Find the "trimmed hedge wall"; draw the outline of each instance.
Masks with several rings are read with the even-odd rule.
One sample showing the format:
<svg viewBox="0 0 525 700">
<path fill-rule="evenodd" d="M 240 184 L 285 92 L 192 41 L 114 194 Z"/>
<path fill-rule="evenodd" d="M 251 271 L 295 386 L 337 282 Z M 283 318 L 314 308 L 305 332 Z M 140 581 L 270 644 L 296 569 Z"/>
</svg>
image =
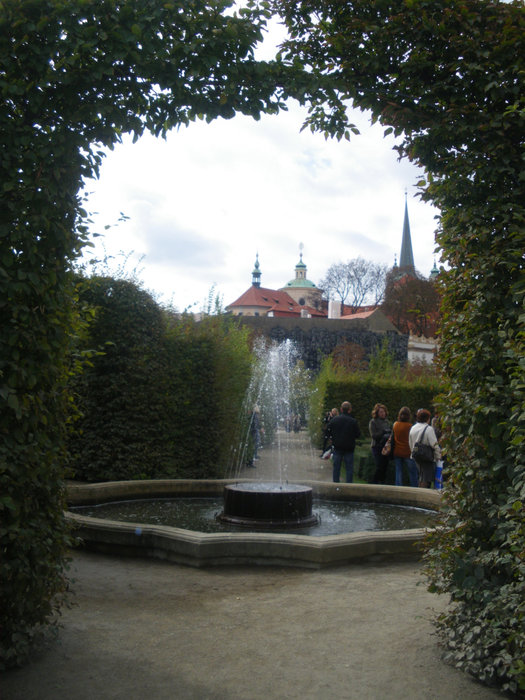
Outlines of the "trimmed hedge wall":
<svg viewBox="0 0 525 700">
<path fill-rule="evenodd" d="M 324 398 L 325 410 L 335 407 L 339 408 L 344 399 L 350 401 L 352 405 L 352 414 L 358 421 L 363 435 L 368 437 L 368 424 L 371 418 L 371 411 L 376 403 L 383 403 L 388 408 L 388 418 L 392 423 L 397 419 L 397 415 L 401 407 L 408 406 L 411 410 L 414 418 L 418 408 L 427 408 L 432 412 L 434 400 L 439 391 L 438 384 L 433 387 L 416 385 L 405 382 L 393 383 L 388 380 L 379 380 L 363 379 L 357 375 L 342 382 L 332 381 L 326 382 Z"/>
<path fill-rule="evenodd" d="M 96 277 L 82 282 L 80 296 L 81 302 L 94 308 L 95 316 L 82 349 L 95 348 L 100 350 L 73 385 L 79 416 L 69 439 L 70 467 L 75 479 L 91 481 L 155 478 L 207 478 L 223 476 L 229 455 L 229 441 L 224 438 L 235 433 L 244 395 L 250 377 L 251 361 L 246 332 L 222 317 L 207 317 L 198 324 L 188 317 L 176 318 L 160 308 L 151 296 L 133 282 L 105 277 Z"/>
</svg>

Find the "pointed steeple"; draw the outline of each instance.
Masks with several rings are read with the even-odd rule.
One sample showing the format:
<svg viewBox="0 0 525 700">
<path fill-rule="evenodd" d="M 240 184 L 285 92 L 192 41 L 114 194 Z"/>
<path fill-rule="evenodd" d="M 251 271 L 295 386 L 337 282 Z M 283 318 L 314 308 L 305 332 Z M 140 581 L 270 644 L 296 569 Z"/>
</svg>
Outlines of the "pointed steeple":
<svg viewBox="0 0 525 700">
<path fill-rule="evenodd" d="M 403 229 L 402 242 L 399 264 L 399 267 L 407 271 L 409 270 L 415 272 L 414 258 L 412 248 L 410 228 L 407 203 L 407 193 L 405 190 L 405 208 Z"/>
<path fill-rule="evenodd" d="M 258 253 L 257 252 L 254 268 L 252 272 L 252 286 L 259 288 L 261 283 L 261 275 L 258 257 Z"/>
<path fill-rule="evenodd" d="M 317 288 L 314 283 L 307 279 L 307 267 L 303 260 L 303 250 L 304 246 L 301 242 L 299 246 L 300 254 L 300 258 L 295 267 L 295 278 L 289 281 L 281 290 L 288 290 L 290 288 Z"/>
<path fill-rule="evenodd" d="M 434 257 L 434 264 L 432 269 L 430 273 L 430 280 L 433 280 L 437 278 L 439 274 L 439 270 L 436 265 L 436 261 Z"/>
<path fill-rule="evenodd" d="M 300 259 L 295 268 L 295 276 L 296 280 L 306 280 L 307 267 L 303 261 L 303 254 L 302 252 L 304 247 L 303 243 L 300 243 L 299 246 L 300 255 Z"/>
</svg>

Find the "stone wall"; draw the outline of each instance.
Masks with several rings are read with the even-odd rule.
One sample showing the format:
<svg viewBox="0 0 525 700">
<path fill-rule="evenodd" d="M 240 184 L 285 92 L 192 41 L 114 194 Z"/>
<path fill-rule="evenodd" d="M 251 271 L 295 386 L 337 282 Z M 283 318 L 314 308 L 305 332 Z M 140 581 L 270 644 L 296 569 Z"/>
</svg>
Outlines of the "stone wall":
<svg viewBox="0 0 525 700">
<path fill-rule="evenodd" d="M 408 337 L 395 330 L 385 330 L 380 318 L 375 323 L 369 319 L 348 320 L 280 317 L 254 317 L 242 316 L 238 318 L 240 322 L 250 327 L 257 333 L 279 342 L 289 339 L 295 342 L 306 367 L 315 371 L 319 370 L 323 357 L 328 355 L 340 344 L 347 342 L 355 343 L 364 348 L 367 360 L 373 352 L 381 346 L 384 337 L 388 338 L 389 349 L 400 364 L 407 362 L 408 346 Z"/>
</svg>

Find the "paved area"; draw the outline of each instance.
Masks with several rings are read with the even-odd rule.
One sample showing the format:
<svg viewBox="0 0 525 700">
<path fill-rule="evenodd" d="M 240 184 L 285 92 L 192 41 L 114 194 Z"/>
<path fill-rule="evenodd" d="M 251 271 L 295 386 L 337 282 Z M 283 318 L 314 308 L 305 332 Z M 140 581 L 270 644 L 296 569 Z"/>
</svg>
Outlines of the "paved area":
<svg viewBox="0 0 525 700">
<path fill-rule="evenodd" d="M 256 477 L 265 480 L 275 480 L 279 478 L 285 481 L 309 480 L 332 481 L 332 460 L 320 460 L 320 450 L 311 446 L 308 436 L 304 431 L 287 433 L 281 430 L 276 433 L 273 445 L 259 450 L 259 460 L 255 462 L 255 468 L 245 468 L 243 472 L 244 476 L 252 478 Z"/>
<path fill-rule="evenodd" d="M 440 660 L 440 652 L 430 619 L 445 607 L 446 601 L 427 592 L 417 563 L 368 563 L 318 571 L 262 567 L 195 569 L 156 561 L 119 558 L 78 551 L 73 554 L 72 570 L 74 597 L 72 607 L 63 611 L 61 637 L 27 666 L 0 675 L 0 700 L 180 700 L 266 700 L 270 699 L 391 700 L 483 700 L 502 696 L 496 690 L 486 688 Z M 288 444 L 297 443 L 290 470 L 303 470 L 303 478 L 319 479 L 331 466 L 320 462 L 317 451 L 311 453 L 302 435 L 291 435 Z M 273 450 L 262 451 L 256 470 L 263 475 L 275 458 Z"/>
</svg>

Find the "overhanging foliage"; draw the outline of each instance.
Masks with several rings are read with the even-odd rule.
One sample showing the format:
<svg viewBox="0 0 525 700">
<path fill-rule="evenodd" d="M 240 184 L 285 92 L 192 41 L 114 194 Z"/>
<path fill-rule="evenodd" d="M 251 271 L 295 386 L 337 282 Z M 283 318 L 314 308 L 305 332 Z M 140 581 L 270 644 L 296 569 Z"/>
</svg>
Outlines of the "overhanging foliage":
<svg viewBox="0 0 525 700">
<path fill-rule="evenodd" d="M 86 179 L 96 176 L 102 159 L 101 146 L 112 147 L 128 131 L 138 138 L 145 129 L 157 135 L 198 118 L 231 117 L 238 111 L 257 117 L 263 112 L 276 112 L 281 105 L 273 65 L 254 61 L 253 52 L 265 22 L 265 11 L 245 8 L 233 13 L 227 0 L 186 2 L 182 0 L 1 0 L 0 5 L 0 178 L 2 198 L 0 213 L 0 424 L 1 594 L 0 664 L 9 665 L 21 661 L 38 626 L 50 621 L 66 586 L 64 565 L 68 536 L 62 513 L 62 486 L 68 378 L 73 368 L 69 364 L 71 343 L 79 329 L 76 319 L 71 265 L 88 237 L 79 192 Z"/>
<path fill-rule="evenodd" d="M 484 681 L 501 683 L 510 690 L 525 689 L 525 544 L 523 499 L 525 495 L 524 304 L 525 197 L 523 171 L 525 19 L 523 3 L 492 0 L 352 0 L 337 2 L 275 0 L 291 34 L 283 49 L 284 59 L 307 67 L 318 79 L 317 92 L 303 95 L 311 107 L 308 125 L 340 138 L 349 130 L 344 100 L 349 99 L 403 139 L 398 152 L 424 167 L 425 177 L 420 183 L 423 198 L 434 203 L 442 212 L 437 237 L 448 272 L 442 274 L 441 367 L 450 384 L 441 405 L 448 437 L 447 448 L 454 469 L 445 495 L 447 518 L 444 529 L 428 540 L 427 561 L 432 590 L 450 594 L 453 605 L 440 621 L 451 661 Z M 322 97 L 318 89 L 327 83 L 330 87 Z"/>
</svg>

